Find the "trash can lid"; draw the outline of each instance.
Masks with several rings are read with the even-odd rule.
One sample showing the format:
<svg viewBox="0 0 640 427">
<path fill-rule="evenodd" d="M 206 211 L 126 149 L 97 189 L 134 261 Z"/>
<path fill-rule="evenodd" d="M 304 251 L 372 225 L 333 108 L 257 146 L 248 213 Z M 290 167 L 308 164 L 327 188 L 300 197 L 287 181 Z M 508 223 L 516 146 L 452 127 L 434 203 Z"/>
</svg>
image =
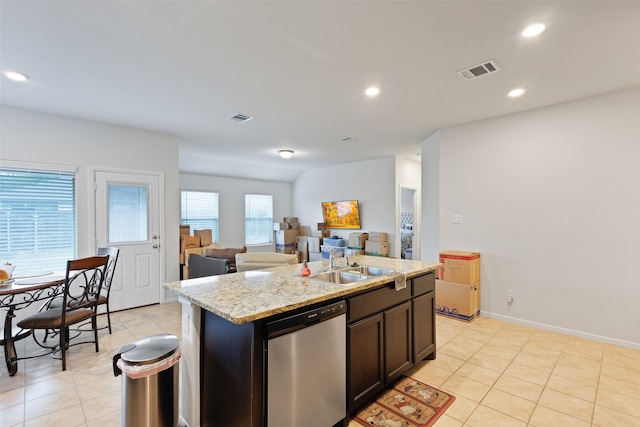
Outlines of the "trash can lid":
<svg viewBox="0 0 640 427">
<path fill-rule="evenodd" d="M 179 341 L 177 336 L 169 334 L 160 334 L 144 338 L 133 343 L 134 348 L 121 354 L 121 358 L 126 362 L 130 364 L 148 364 L 157 362 L 173 354 L 179 348 Z"/>
</svg>

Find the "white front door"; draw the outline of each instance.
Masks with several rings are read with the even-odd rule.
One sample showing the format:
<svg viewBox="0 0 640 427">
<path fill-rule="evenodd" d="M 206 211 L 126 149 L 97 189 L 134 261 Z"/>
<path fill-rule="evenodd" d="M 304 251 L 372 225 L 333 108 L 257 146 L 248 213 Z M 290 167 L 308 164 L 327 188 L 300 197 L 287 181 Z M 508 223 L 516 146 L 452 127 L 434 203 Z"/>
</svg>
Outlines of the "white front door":
<svg viewBox="0 0 640 427">
<path fill-rule="evenodd" d="M 160 301 L 160 267 L 160 176 L 155 174 L 119 173 L 115 172 L 95 171 L 96 205 L 96 247 L 101 246 L 117 247 L 120 251 L 115 275 L 112 284 L 110 299 L 110 310 L 114 311 L 157 303 Z"/>
</svg>

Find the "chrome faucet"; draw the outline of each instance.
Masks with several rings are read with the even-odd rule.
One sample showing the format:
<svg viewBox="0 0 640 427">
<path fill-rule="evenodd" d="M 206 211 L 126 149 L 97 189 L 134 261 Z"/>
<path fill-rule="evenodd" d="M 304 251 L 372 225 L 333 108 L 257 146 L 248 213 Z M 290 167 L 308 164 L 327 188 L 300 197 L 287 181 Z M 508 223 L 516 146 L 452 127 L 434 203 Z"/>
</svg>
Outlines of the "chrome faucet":
<svg viewBox="0 0 640 427">
<path fill-rule="evenodd" d="M 329 264 L 329 269 L 331 270 L 334 268 L 335 262 L 337 258 L 345 258 L 346 262 L 346 267 L 350 266 L 349 265 L 348 257 L 343 253 L 341 252 L 336 252 L 332 249 L 330 253 Z"/>
</svg>

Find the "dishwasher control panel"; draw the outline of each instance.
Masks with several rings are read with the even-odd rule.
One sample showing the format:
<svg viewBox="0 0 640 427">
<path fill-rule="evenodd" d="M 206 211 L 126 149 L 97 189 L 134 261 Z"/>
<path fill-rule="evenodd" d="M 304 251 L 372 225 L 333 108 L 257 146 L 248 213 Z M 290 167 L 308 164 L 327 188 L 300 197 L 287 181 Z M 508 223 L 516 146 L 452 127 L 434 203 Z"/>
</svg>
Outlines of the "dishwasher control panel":
<svg viewBox="0 0 640 427">
<path fill-rule="evenodd" d="M 342 314 L 346 313 L 346 301 L 340 301 L 329 305 L 306 311 L 281 319 L 267 323 L 267 332 L 268 340 L 312 325 L 321 322 L 325 321 Z"/>
</svg>

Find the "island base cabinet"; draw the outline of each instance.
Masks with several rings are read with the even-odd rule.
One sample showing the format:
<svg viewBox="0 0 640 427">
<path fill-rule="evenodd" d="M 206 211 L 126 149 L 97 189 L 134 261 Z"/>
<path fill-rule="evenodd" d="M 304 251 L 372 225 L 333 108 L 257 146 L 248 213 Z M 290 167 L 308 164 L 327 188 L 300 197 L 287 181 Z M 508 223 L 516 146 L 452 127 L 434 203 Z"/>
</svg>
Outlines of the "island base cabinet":
<svg viewBox="0 0 640 427">
<path fill-rule="evenodd" d="M 234 324 L 203 309 L 202 314 L 201 349 L 201 426 L 206 427 L 233 426 L 259 427 L 264 425 L 263 392 L 263 352 L 264 328 L 261 323 Z"/>
<path fill-rule="evenodd" d="M 411 302 L 408 301 L 393 308 L 389 309 L 384 312 L 385 368 L 386 383 L 388 384 L 394 381 L 413 366 L 412 357 L 412 317 Z"/>
<path fill-rule="evenodd" d="M 384 356 L 384 315 L 380 313 L 348 326 L 348 338 L 349 342 L 348 355 L 348 388 L 347 392 L 348 400 L 348 411 L 353 411 L 373 399 L 383 388 L 385 383 Z"/>
<path fill-rule="evenodd" d="M 412 299 L 413 309 L 413 334 L 413 360 L 416 362 L 426 358 L 431 359 L 435 359 L 435 349 L 434 318 L 435 314 L 434 307 L 434 296 L 435 292 L 431 292 Z"/>
</svg>

